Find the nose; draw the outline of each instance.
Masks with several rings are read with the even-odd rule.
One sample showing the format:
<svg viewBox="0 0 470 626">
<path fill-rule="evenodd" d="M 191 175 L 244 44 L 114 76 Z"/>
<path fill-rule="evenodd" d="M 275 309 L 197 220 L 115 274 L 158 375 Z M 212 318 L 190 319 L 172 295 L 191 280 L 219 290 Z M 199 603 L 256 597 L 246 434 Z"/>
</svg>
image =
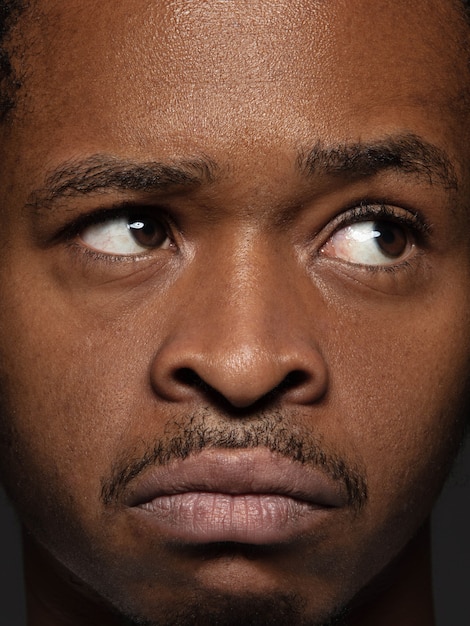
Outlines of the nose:
<svg viewBox="0 0 470 626">
<path fill-rule="evenodd" d="M 157 395 L 168 401 L 179 402 L 214 398 L 237 409 L 246 409 L 269 399 L 306 405 L 318 401 L 326 392 L 328 379 L 326 363 L 314 338 L 315 319 L 311 319 L 311 300 L 302 285 L 287 279 L 278 262 L 272 266 L 265 257 L 263 263 L 236 263 L 236 267 L 225 262 L 217 269 L 217 264 L 213 264 L 209 275 L 190 276 L 179 286 L 180 304 L 172 321 L 171 330 L 154 355 L 151 371 L 152 385 Z"/>
</svg>

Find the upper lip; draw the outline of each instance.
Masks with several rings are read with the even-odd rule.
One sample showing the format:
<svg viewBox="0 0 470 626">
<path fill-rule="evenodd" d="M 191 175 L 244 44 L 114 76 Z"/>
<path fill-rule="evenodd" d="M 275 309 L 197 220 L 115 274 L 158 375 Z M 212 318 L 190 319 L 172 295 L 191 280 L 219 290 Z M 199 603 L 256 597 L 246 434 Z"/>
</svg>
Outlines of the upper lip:
<svg viewBox="0 0 470 626">
<path fill-rule="evenodd" d="M 183 460 L 176 460 L 168 464 L 150 467 L 129 483 L 124 493 L 123 501 L 127 506 L 138 507 L 159 497 L 191 492 L 212 492 L 232 495 L 255 494 L 275 494 L 305 501 L 314 505 L 326 507 L 340 507 L 348 504 L 348 495 L 342 482 L 333 479 L 319 468 L 297 462 L 272 452 L 265 448 L 231 450 L 209 449 L 190 456 Z"/>
</svg>

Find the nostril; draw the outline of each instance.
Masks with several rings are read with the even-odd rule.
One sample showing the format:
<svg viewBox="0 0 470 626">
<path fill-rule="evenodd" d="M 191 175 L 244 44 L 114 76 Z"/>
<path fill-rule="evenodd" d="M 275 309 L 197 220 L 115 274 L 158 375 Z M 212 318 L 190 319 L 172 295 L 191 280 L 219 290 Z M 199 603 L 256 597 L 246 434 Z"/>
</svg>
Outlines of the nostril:
<svg viewBox="0 0 470 626">
<path fill-rule="evenodd" d="M 271 393 L 282 393 L 300 387 L 305 384 L 309 382 L 310 378 L 309 374 L 307 372 L 300 370 L 295 370 L 288 373 L 282 381 L 273 389 Z"/>
<path fill-rule="evenodd" d="M 280 393 L 299 387 L 308 382 L 310 377 L 306 372 L 299 370 L 294 370 L 296 371 L 289 372 L 282 381 L 269 392 L 271 394 Z M 206 390 L 210 389 L 210 387 L 192 368 L 179 368 L 174 375 L 175 379 L 181 384 L 191 387 Z"/>
<path fill-rule="evenodd" d="M 177 369 L 174 373 L 174 380 L 181 385 L 189 389 L 197 390 L 199 392 L 210 398 L 215 403 L 227 410 L 228 407 L 233 408 L 230 401 L 220 392 L 205 381 L 194 369 L 187 367 Z"/>
<path fill-rule="evenodd" d="M 327 386 L 327 374 L 323 360 L 318 353 L 310 350 L 302 352 L 295 351 L 293 355 L 285 354 L 281 356 L 260 350 L 239 350 L 237 354 L 227 351 L 227 355 L 205 351 L 196 352 L 185 347 L 178 352 L 173 345 L 171 351 L 168 347 L 155 358 L 152 369 L 152 386 L 157 394 L 169 401 L 210 401 L 222 407 L 238 410 L 283 401 L 305 404 L 313 403 L 325 394 Z"/>
<path fill-rule="evenodd" d="M 289 392 L 296 392 L 300 391 L 303 387 L 308 385 L 311 378 L 308 373 L 299 369 L 289 372 L 279 384 L 275 386 L 268 392 L 254 399 L 249 403 L 252 409 L 257 406 L 267 402 L 275 401 L 280 396 Z M 174 371 L 174 380 L 186 388 L 196 390 L 208 396 L 212 397 L 213 401 L 219 402 L 222 405 L 228 405 L 232 406 L 233 402 L 221 392 L 209 384 L 193 369 L 189 367 L 182 367 Z"/>
<path fill-rule="evenodd" d="M 183 385 L 188 387 L 201 389 L 206 390 L 208 389 L 208 386 L 202 379 L 193 369 L 189 368 L 180 368 L 175 371 L 174 376 L 175 380 L 179 383 Z"/>
</svg>

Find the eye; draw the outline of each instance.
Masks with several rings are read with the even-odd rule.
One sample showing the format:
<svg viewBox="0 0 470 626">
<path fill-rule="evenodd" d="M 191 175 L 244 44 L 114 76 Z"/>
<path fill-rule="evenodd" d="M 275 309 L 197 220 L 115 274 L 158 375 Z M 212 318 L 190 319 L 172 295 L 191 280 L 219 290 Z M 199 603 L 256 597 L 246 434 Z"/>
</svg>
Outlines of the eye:
<svg viewBox="0 0 470 626">
<path fill-rule="evenodd" d="M 148 250 L 159 248 L 166 249 L 170 247 L 171 243 L 165 224 L 153 217 L 145 215 L 117 216 L 107 219 L 103 219 L 96 223 L 86 226 L 81 230 L 80 239 L 85 245 L 101 253 L 123 256 L 130 255 L 137 255 Z"/>
<path fill-rule="evenodd" d="M 375 266 L 382 266 L 393 265 L 406 259 L 411 252 L 414 246 L 413 238 L 408 227 L 389 220 L 378 220 L 376 221 L 365 221 L 353 223 L 337 230 L 330 238 L 322 249 L 322 253 L 331 258 L 337 258 L 352 264 Z"/>
</svg>

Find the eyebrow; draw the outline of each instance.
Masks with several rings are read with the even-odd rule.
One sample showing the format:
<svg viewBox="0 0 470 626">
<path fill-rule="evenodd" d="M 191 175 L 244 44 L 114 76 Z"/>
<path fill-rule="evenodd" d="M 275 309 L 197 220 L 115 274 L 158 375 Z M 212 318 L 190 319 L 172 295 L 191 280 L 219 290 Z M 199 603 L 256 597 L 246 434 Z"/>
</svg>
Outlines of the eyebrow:
<svg viewBox="0 0 470 626">
<path fill-rule="evenodd" d="M 43 189 L 37 189 L 30 194 L 28 204 L 34 206 L 47 206 L 62 198 L 79 196 L 94 193 L 103 193 L 111 190 L 152 192 L 165 191 L 180 187 L 192 187 L 211 182 L 215 179 L 216 164 L 207 157 L 180 160 L 175 162 L 138 162 L 104 154 L 96 154 L 84 159 L 70 160 L 63 163 L 48 174 Z"/>
<path fill-rule="evenodd" d="M 454 167 L 445 151 L 435 145 L 424 140 L 415 134 L 406 133 L 390 136 L 370 143 L 362 142 L 346 143 L 338 146 L 326 147 L 319 143 L 299 156 L 298 165 L 303 174 L 310 177 L 319 174 L 333 176 L 344 176 L 356 178 L 367 178 L 388 170 L 395 170 L 405 174 L 415 176 L 426 181 L 429 185 L 439 185 L 447 189 L 458 190 L 458 178 Z"/>
<path fill-rule="evenodd" d="M 84 159 L 70 160 L 63 163 L 48 174 L 43 188 L 32 191 L 26 204 L 37 208 L 48 207 L 59 199 L 95 193 L 104 193 L 110 190 L 152 192 L 166 192 L 184 188 L 190 188 L 214 182 L 217 178 L 218 168 L 214 161 L 205 156 L 171 162 L 140 162 L 103 154 L 97 154 Z M 371 142 L 353 142 L 330 146 L 318 143 L 311 149 L 300 153 L 296 163 L 302 175 L 308 178 L 323 176 L 358 178 L 368 178 L 388 170 L 394 170 L 423 179 L 430 185 L 439 185 L 447 189 L 458 190 L 458 179 L 454 168 L 447 154 L 440 148 L 413 134 L 409 133 L 387 137 Z"/>
</svg>

